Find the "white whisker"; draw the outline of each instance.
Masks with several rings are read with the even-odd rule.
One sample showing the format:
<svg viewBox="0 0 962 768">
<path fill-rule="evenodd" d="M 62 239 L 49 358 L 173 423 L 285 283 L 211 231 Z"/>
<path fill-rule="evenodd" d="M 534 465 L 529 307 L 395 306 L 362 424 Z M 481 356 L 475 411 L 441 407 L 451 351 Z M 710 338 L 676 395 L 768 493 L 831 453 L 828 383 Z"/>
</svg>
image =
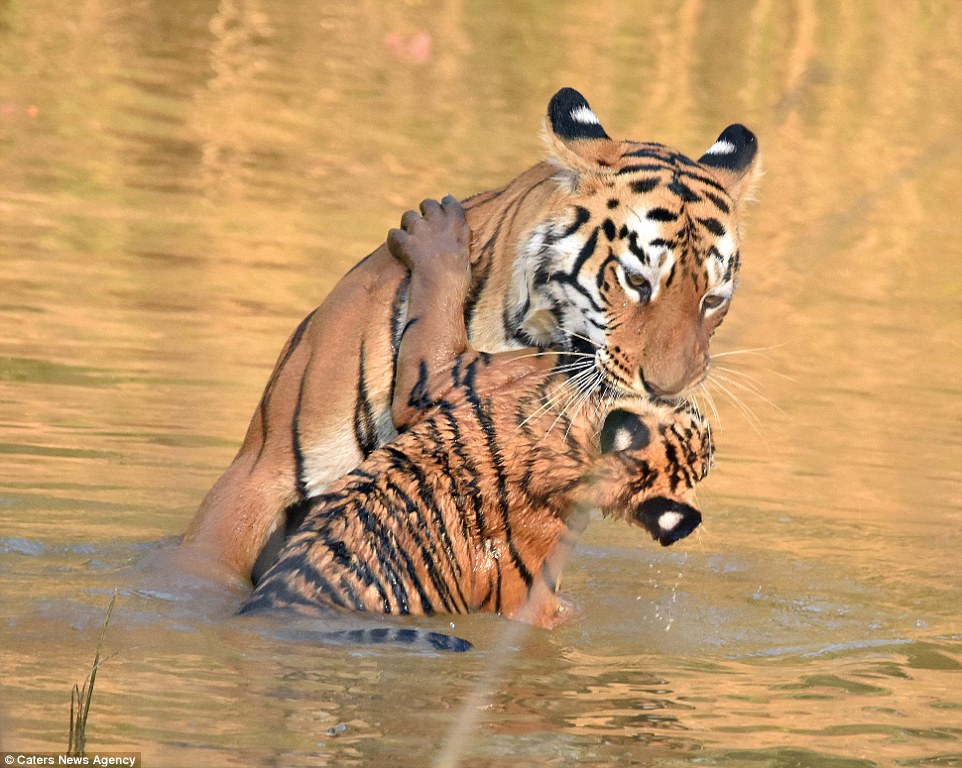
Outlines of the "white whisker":
<svg viewBox="0 0 962 768">
<path fill-rule="evenodd" d="M 736 388 L 757 398 L 771 407 L 782 415 L 786 415 L 784 410 L 775 403 L 766 397 L 753 385 L 748 384 L 716 372 L 712 375 L 716 379 L 724 382 L 730 386 Z"/>
<path fill-rule="evenodd" d="M 544 437 L 550 433 L 561 418 L 566 415 L 568 410 L 573 406 L 579 407 L 584 397 L 588 396 L 592 392 L 596 385 L 595 377 L 598 374 L 592 369 L 585 371 L 569 380 L 572 390 L 572 395 L 568 398 L 560 409 L 555 419 L 546 431 Z M 569 428 L 571 420 L 569 416 Z"/>
<path fill-rule="evenodd" d="M 546 395 L 542 404 L 519 424 L 519 428 L 525 426 L 529 421 L 554 407 L 561 398 L 556 398 L 556 394 L 569 389 L 582 379 L 587 377 L 593 373 L 593 367 L 591 368 L 586 368 L 573 376 L 567 378 L 556 386 Z"/>
<path fill-rule="evenodd" d="M 602 345 L 600 345 L 596 342 L 588 337 L 579 333 L 562 328 L 557 329 L 569 337 L 579 339 L 589 344 L 596 349 L 600 349 Z"/>
<path fill-rule="evenodd" d="M 763 357 L 767 356 L 763 353 L 786 346 L 789 342 L 785 342 L 780 344 L 765 347 L 749 348 L 733 350 L 722 352 L 714 353 L 710 356 L 712 360 L 719 358 L 737 355 L 753 355 Z"/>
<path fill-rule="evenodd" d="M 714 398 L 705 385 L 703 384 L 700 388 L 701 393 L 703 394 L 713 415 L 713 418 L 717 424 L 720 431 L 722 428 L 722 420 L 720 414 L 717 409 Z"/>
<path fill-rule="evenodd" d="M 712 366 L 712 371 L 722 371 L 732 376 L 737 377 L 745 381 L 750 383 L 758 388 L 761 386 L 758 377 L 755 376 L 744 371 L 724 366 Z"/>
<path fill-rule="evenodd" d="M 723 384 L 715 378 L 711 378 L 707 380 L 721 391 L 740 411 L 757 434 L 762 438 L 762 434 L 759 428 L 760 421 L 751 409 L 734 393 Z"/>
<path fill-rule="evenodd" d="M 567 439 L 575 419 L 580 411 L 585 407 L 592 396 L 597 390 L 597 382 L 589 382 L 589 386 L 585 387 L 579 401 L 575 404 L 573 414 L 569 418 L 568 427 L 565 432 L 565 441 Z"/>
<path fill-rule="evenodd" d="M 713 353 L 710 357 L 713 367 L 722 367 L 713 365 L 718 360 L 734 356 L 745 355 L 760 357 L 766 360 L 771 360 L 764 352 L 786 346 L 787 342 L 785 343 L 768 347 L 750 348 L 717 353 Z M 772 369 L 766 369 L 767 373 L 771 373 L 783 379 L 792 382 L 796 381 L 793 377 L 781 371 Z M 748 376 L 742 372 L 738 372 L 743 375 Z M 731 368 L 727 370 L 733 372 Z"/>
</svg>

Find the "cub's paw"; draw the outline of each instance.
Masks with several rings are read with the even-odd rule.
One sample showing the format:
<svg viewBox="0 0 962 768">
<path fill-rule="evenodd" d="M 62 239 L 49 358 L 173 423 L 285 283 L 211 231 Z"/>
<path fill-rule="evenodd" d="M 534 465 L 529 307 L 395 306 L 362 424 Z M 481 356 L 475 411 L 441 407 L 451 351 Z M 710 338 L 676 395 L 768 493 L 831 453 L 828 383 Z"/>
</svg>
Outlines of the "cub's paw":
<svg viewBox="0 0 962 768">
<path fill-rule="evenodd" d="M 412 210 L 402 216 L 400 229 L 391 229 L 388 234 L 387 245 L 391 254 L 413 271 L 427 270 L 465 273 L 470 269 L 469 252 L 470 230 L 466 222 L 463 209 L 459 201 L 449 195 L 440 202 L 430 199 L 424 200 L 420 206 L 421 215 Z"/>
</svg>

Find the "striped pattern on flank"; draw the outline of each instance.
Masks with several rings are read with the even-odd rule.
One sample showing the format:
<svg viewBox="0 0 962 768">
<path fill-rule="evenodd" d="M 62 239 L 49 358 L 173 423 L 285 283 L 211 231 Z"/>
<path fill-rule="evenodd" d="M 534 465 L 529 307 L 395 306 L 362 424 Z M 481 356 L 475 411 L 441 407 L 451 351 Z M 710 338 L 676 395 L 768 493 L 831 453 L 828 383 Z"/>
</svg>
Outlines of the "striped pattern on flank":
<svg viewBox="0 0 962 768">
<path fill-rule="evenodd" d="M 631 507 L 655 495 L 685 494 L 707 471 L 711 449 L 706 426 L 697 412 L 630 400 L 655 439 L 643 449 L 601 454 L 597 438 L 608 409 L 596 398 L 574 413 L 560 415 L 545 404 L 567 385 L 567 378 L 543 358 L 531 363 L 522 356 L 469 355 L 459 357 L 434 392 L 423 391 L 425 416 L 391 444 L 376 451 L 323 494 L 307 501 L 307 516 L 252 595 L 243 612 L 285 608 L 308 614 L 324 607 L 395 614 L 463 613 L 486 610 L 514 615 L 539 583 L 554 591 L 559 575 L 547 564 L 556 545 L 572 536 L 566 519 L 573 505 L 589 498 L 607 514 L 630 519 Z M 512 365 L 528 375 L 511 378 Z"/>
</svg>

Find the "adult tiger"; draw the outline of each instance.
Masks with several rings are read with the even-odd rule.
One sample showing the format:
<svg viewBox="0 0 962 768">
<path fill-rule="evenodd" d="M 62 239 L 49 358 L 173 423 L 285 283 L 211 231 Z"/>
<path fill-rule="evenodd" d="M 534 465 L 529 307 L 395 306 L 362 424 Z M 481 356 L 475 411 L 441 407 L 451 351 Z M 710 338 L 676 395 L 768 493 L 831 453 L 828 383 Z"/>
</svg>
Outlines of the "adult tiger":
<svg viewBox="0 0 962 768">
<path fill-rule="evenodd" d="M 661 144 L 611 140 L 581 94 L 566 87 L 551 99 L 545 124 L 550 156 L 497 191 L 480 194 L 464 202 L 471 233 L 472 282 L 464 314 L 473 348 L 493 352 L 525 346 L 579 351 L 595 355 L 596 383 L 626 394 L 678 397 L 701 382 L 707 372 L 709 339 L 729 308 L 739 264 L 739 217 L 758 168 L 755 135 L 740 125 L 729 126 L 698 162 Z M 283 348 L 236 458 L 206 496 L 187 531 L 182 549 L 189 558 L 242 578 L 250 576 L 259 556 L 277 551 L 267 541 L 283 532 L 287 516 L 297 517 L 299 506 L 398 435 L 390 414 L 398 344 L 406 320 L 408 271 L 381 246 L 346 275 L 321 305 L 300 324 Z"/>
<path fill-rule="evenodd" d="M 690 504 L 694 486 L 708 471 L 713 450 L 708 425 L 693 406 L 656 404 L 644 397 L 620 397 L 594 389 L 582 397 L 571 370 L 591 368 L 593 362 L 574 353 L 558 356 L 519 351 L 490 355 L 469 350 L 462 305 L 468 289 L 466 250 L 456 237 L 464 214 L 453 197 L 441 204 L 425 201 L 423 219 L 410 212 L 388 239 L 390 250 L 410 266 L 409 319 L 400 344 L 392 416 L 403 433 L 304 505 L 304 519 L 240 612 L 285 609 L 312 616 L 331 608 L 399 614 L 493 612 L 550 628 L 567 614 L 557 594 L 564 559 L 592 509 L 639 524 L 665 546 L 687 536 L 701 521 L 701 513 Z M 569 408 L 557 408 L 572 396 L 579 397 Z"/>
</svg>

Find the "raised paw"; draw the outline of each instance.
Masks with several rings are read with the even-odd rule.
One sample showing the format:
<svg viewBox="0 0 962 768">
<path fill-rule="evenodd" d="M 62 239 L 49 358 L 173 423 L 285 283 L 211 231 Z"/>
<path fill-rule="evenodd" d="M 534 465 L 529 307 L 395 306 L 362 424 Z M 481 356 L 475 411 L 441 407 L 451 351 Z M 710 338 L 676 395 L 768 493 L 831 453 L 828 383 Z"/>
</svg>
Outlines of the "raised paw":
<svg viewBox="0 0 962 768">
<path fill-rule="evenodd" d="M 420 206 L 421 215 L 414 211 L 408 211 L 402 216 L 400 229 L 391 229 L 388 234 L 387 245 L 390 253 L 413 271 L 429 269 L 464 273 L 470 269 L 469 252 L 470 230 L 466 222 L 463 209 L 459 201 L 450 195 L 443 198 L 440 203 L 432 199 L 424 200 Z"/>
</svg>

